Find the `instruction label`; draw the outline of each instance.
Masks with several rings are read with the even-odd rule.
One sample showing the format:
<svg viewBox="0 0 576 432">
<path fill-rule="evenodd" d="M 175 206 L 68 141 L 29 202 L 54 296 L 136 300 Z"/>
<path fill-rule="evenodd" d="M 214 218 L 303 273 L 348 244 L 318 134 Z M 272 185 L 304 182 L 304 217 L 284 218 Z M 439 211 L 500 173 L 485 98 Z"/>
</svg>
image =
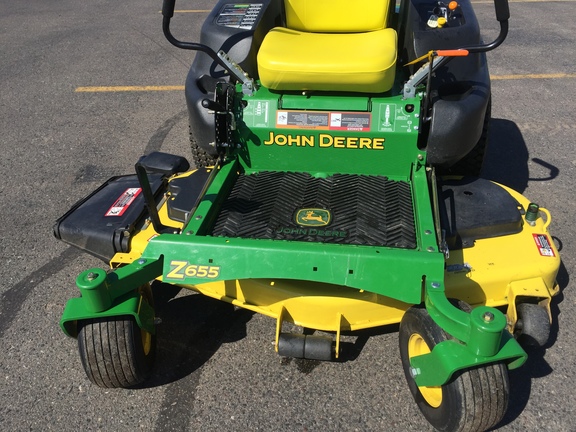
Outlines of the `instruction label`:
<svg viewBox="0 0 576 432">
<path fill-rule="evenodd" d="M 253 127 L 266 128 L 270 126 L 269 116 L 270 102 L 266 100 L 250 100 L 248 105 L 244 110 L 243 119 L 247 126 Z"/>
<path fill-rule="evenodd" d="M 329 118 L 329 113 L 325 112 L 315 112 L 293 111 L 278 111 L 276 117 L 276 125 L 279 129 L 283 127 L 288 128 L 311 129 L 328 130 Z"/>
<path fill-rule="evenodd" d="M 547 235 L 543 234 L 532 234 L 538 249 L 541 256 L 555 257 L 554 250 L 549 239 Z"/>
<path fill-rule="evenodd" d="M 105 216 L 122 216 L 129 207 L 140 193 L 141 193 L 142 189 L 140 188 L 128 188 L 114 203 L 106 213 Z"/>
<path fill-rule="evenodd" d="M 278 111 L 276 117 L 276 128 L 304 129 L 321 130 L 348 131 L 357 131 L 366 132 L 370 131 L 371 121 L 371 113 L 343 112 L 327 112 L 305 111 Z"/>
<path fill-rule="evenodd" d="M 333 130 L 356 131 L 370 131 L 371 119 L 371 113 L 348 113 L 344 112 L 342 113 L 331 113 L 330 118 L 330 129 Z"/>
<path fill-rule="evenodd" d="M 216 24 L 227 27 L 251 30 L 254 26 L 257 20 L 257 18 L 263 5 L 262 3 L 257 3 L 253 4 L 225 4 L 216 19 Z"/>
<path fill-rule="evenodd" d="M 417 118 L 414 114 L 406 112 L 403 104 L 387 104 L 383 103 L 379 105 L 378 130 L 382 132 L 413 132 L 418 130 L 419 123 Z"/>
</svg>

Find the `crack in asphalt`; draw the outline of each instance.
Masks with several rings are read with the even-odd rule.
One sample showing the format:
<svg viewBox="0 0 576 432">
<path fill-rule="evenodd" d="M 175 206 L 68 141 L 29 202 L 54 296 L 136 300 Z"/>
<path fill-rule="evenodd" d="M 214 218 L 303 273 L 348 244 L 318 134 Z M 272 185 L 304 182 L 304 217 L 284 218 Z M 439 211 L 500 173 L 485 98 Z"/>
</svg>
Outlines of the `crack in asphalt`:
<svg viewBox="0 0 576 432">
<path fill-rule="evenodd" d="M 22 306 L 28 297 L 33 291 L 40 281 L 51 277 L 67 266 L 75 259 L 80 256 L 80 252 L 73 248 L 69 247 L 59 255 L 28 275 L 1 295 L 0 300 L 0 339 L 4 334 L 8 330 L 17 316 Z"/>
<path fill-rule="evenodd" d="M 149 140 L 149 141 L 144 151 L 144 154 L 148 154 L 154 151 L 159 151 L 168 134 L 175 125 L 180 121 L 184 119 L 187 115 L 187 110 L 183 110 L 178 113 L 172 117 L 166 120 L 156 131 Z"/>
</svg>

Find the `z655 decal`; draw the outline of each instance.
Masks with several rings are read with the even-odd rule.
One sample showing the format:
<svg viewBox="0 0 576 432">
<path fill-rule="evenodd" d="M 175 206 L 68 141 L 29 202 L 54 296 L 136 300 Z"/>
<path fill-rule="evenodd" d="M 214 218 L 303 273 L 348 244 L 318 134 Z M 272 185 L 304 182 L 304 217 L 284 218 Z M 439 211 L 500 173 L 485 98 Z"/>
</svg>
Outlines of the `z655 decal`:
<svg viewBox="0 0 576 432">
<path fill-rule="evenodd" d="M 187 278 L 201 278 L 214 279 L 218 277 L 220 272 L 220 266 L 214 266 L 191 264 L 187 261 L 180 261 L 174 260 L 170 262 L 171 271 L 166 276 L 165 278 L 181 280 Z"/>
</svg>

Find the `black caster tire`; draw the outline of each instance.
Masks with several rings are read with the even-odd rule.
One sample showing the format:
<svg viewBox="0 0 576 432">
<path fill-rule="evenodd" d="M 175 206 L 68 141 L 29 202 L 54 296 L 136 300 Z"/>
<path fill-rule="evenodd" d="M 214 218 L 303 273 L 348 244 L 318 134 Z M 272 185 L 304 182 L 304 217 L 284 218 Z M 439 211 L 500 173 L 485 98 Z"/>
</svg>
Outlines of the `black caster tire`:
<svg viewBox="0 0 576 432">
<path fill-rule="evenodd" d="M 544 308 L 536 304 L 526 303 L 521 303 L 516 306 L 518 318 L 516 326 L 515 333 L 519 342 L 525 346 L 538 347 L 543 347 L 548 343 L 551 326 L 548 311 Z"/>
<path fill-rule="evenodd" d="M 401 321 L 399 335 L 400 351 L 404 372 L 411 392 L 421 412 L 434 428 L 440 431 L 484 431 L 494 427 L 502 420 L 507 409 L 509 397 L 509 381 L 507 367 L 501 363 L 482 366 L 457 372 L 448 383 L 437 387 L 418 387 L 411 374 L 410 358 L 430 352 L 435 345 L 448 339 L 448 335 L 435 323 L 424 308 L 412 307 L 406 312 Z"/>
<path fill-rule="evenodd" d="M 84 320 L 79 322 L 78 343 L 79 352 L 82 364 L 87 376 L 92 383 L 104 388 L 129 388 L 141 384 L 150 376 L 154 363 L 156 347 L 156 336 L 140 328 L 132 316 L 119 316 Z M 151 303 L 151 293 L 144 291 L 142 296 Z"/>
</svg>

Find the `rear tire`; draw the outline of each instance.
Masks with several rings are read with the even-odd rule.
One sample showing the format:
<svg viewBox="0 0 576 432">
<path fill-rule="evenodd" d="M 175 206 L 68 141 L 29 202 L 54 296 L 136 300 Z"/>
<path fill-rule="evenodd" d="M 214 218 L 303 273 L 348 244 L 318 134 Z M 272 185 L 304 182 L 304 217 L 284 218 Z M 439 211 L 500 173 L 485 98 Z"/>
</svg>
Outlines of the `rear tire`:
<svg viewBox="0 0 576 432">
<path fill-rule="evenodd" d="M 507 409 L 509 396 L 509 384 L 507 368 L 501 363 L 482 366 L 457 372 L 448 383 L 437 387 L 418 387 L 411 374 L 410 358 L 430 352 L 437 344 L 448 339 L 448 335 L 432 320 L 426 309 L 413 307 L 406 312 L 401 321 L 399 334 L 400 352 L 405 375 L 411 392 L 420 410 L 433 427 L 441 431 L 484 431 L 493 427 L 501 421 Z"/>
<path fill-rule="evenodd" d="M 209 153 L 199 146 L 192 134 L 191 130 L 189 135 L 190 141 L 190 145 L 193 161 L 196 169 L 211 167 L 215 165 L 217 161 L 217 155 L 213 155 Z"/>
<path fill-rule="evenodd" d="M 465 155 L 462 159 L 449 168 L 445 169 L 440 169 L 440 175 L 447 175 L 466 176 L 479 177 L 481 173 L 488 144 L 489 127 L 491 118 L 491 97 L 488 102 L 485 114 L 481 136 L 469 153 Z"/>
</svg>

